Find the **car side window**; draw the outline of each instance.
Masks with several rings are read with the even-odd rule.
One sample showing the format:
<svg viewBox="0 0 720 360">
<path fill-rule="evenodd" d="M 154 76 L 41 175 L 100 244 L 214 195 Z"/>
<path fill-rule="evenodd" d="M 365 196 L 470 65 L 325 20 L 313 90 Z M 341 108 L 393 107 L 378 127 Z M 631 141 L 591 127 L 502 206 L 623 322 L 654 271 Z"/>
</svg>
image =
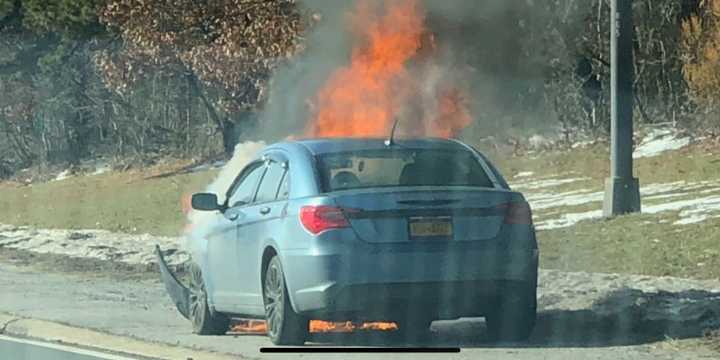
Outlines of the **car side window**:
<svg viewBox="0 0 720 360">
<path fill-rule="evenodd" d="M 276 162 L 272 161 L 267 165 L 267 170 L 261 181 L 256 197 L 255 202 L 261 203 L 262 202 L 267 202 L 276 200 L 276 196 L 285 170 Z"/>
<path fill-rule="evenodd" d="M 251 203 L 255 194 L 257 187 L 258 181 L 265 170 L 265 168 L 261 162 L 253 166 L 256 166 L 248 170 L 235 186 L 233 190 L 228 202 L 229 207 L 233 207 Z"/>
</svg>

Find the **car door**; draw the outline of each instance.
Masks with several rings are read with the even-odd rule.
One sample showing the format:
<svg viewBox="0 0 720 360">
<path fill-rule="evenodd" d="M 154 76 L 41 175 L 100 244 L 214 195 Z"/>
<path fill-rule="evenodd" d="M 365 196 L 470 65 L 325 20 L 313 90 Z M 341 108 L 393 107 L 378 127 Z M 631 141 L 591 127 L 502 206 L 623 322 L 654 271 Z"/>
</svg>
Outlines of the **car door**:
<svg viewBox="0 0 720 360">
<path fill-rule="evenodd" d="M 241 260 L 236 257 L 238 253 L 238 233 L 241 225 L 250 220 L 247 214 L 256 193 L 258 184 L 265 171 L 265 165 L 261 162 L 256 162 L 247 166 L 239 175 L 231 186 L 227 194 L 225 204 L 227 208 L 224 212 L 218 228 L 208 240 L 208 265 L 209 271 L 207 275 L 212 288 L 208 289 L 211 293 L 214 305 L 218 310 L 231 311 L 236 311 L 238 306 L 243 303 L 238 280 L 241 273 L 239 266 Z"/>
<path fill-rule="evenodd" d="M 237 257 L 241 260 L 239 266 L 242 274 L 246 274 L 239 283 L 243 304 L 248 307 L 247 312 L 260 315 L 264 313 L 259 271 L 261 267 L 260 247 L 264 240 L 274 237 L 278 229 L 266 225 L 281 217 L 285 201 L 278 201 L 278 194 L 287 172 L 287 163 L 276 158 L 268 158 L 265 165 L 266 170 L 258 188 L 253 204 L 246 209 L 247 219 L 239 229 L 238 253 Z M 287 199 L 287 191 L 280 195 L 283 199 Z"/>
</svg>

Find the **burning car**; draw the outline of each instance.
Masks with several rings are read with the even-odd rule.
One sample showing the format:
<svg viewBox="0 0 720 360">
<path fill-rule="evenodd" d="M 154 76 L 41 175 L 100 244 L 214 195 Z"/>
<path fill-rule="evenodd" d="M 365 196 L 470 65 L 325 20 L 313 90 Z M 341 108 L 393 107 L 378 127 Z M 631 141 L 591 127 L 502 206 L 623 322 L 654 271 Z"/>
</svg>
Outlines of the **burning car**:
<svg viewBox="0 0 720 360">
<path fill-rule="evenodd" d="M 420 339 L 428 333 L 432 320 L 485 316 L 489 334 L 497 340 L 520 341 L 527 338 L 535 324 L 538 252 L 530 208 L 522 194 L 512 191 L 497 169 L 484 155 L 458 140 L 428 138 L 396 140 L 335 138 L 281 142 L 267 147 L 239 173 L 219 202 L 217 193 L 199 193 L 192 196 L 192 207 L 214 219 L 191 229 L 192 258 L 190 288 L 180 285 L 159 256 L 165 283 L 180 312 L 190 319 L 195 334 L 220 334 L 227 331 L 230 317 L 267 319 L 267 334 L 275 344 L 303 344 L 308 338 L 309 320 L 393 321 L 398 325 L 397 331 L 408 339 Z"/>
</svg>

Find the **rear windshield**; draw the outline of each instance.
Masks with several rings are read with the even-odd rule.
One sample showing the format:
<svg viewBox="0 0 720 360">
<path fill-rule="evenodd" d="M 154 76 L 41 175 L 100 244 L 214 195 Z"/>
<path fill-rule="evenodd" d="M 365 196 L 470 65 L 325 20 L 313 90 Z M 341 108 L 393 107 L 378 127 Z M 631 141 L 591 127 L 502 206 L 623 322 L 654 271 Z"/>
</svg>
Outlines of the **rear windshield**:
<svg viewBox="0 0 720 360">
<path fill-rule="evenodd" d="M 371 150 L 335 153 L 331 153 L 318 156 L 318 167 L 325 192 L 353 189 L 377 187 L 432 186 L 475 187 L 492 188 L 494 185 L 472 152 L 463 150 L 459 151 L 416 149 L 389 149 L 387 150 Z"/>
</svg>

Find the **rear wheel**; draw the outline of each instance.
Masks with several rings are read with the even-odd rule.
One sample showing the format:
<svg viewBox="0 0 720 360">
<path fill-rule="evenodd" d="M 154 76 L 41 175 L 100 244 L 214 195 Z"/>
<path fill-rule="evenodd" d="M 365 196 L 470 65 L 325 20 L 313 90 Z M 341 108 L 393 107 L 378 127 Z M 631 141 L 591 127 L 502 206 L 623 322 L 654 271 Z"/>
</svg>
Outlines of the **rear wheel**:
<svg viewBox="0 0 720 360">
<path fill-rule="evenodd" d="M 277 345 L 303 345 L 307 338 L 309 327 L 309 321 L 295 312 L 292 308 L 284 280 L 284 275 L 279 258 L 276 256 L 269 261 L 263 281 L 263 295 L 267 322 L 268 326 L 267 333 L 273 343 Z"/>
<path fill-rule="evenodd" d="M 210 312 L 207 299 L 207 293 L 200 268 L 197 264 L 193 263 L 190 266 L 190 273 L 191 277 L 190 281 L 189 310 L 189 317 L 192 324 L 193 332 L 200 335 L 221 335 L 226 333 L 229 327 L 229 318 L 221 314 L 214 314 Z"/>
<path fill-rule="evenodd" d="M 426 343 L 430 341 L 432 336 L 430 328 L 433 319 L 419 316 L 417 317 L 407 317 L 395 320 L 399 328 L 395 331 L 398 340 L 409 343 Z"/>
<path fill-rule="evenodd" d="M 493 311 L 492 311 L 485 316 L 489 337 L 492 341 L 509 342 L 519 342 L 526 341 L 529 337 L 535 325 L 536 319 L 536 287 L 529 284 L 505 286 L 497 298 Z"/>
</svg>

